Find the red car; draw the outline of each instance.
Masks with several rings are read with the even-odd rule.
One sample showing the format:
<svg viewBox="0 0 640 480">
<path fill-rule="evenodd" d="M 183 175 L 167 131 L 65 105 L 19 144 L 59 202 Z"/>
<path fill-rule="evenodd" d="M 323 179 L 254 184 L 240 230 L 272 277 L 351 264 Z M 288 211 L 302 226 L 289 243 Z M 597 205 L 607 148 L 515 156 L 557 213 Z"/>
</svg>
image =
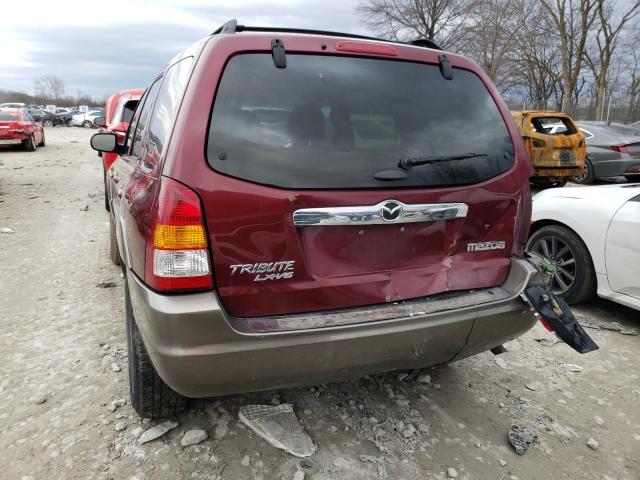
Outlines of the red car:
<svg viewBox="0 0 640 480">
<path fill-rule="evenodd" d="M 38 146 L 45 146 L 45 137 L 44 130 L 41 124 L 34 121 L 28 113 L 24 109 L 10 108 L 0 108 L 0 145 L 18 145 L 22 144 L 27 151 L 35 151 Z"/>
<path fill-rule="evenodd" d="M 130 121 L 141 97 L 145 89 L 126 89 L 116 93 L 107 99 L 105 106 L 105 115 L 103 123 L 103 131 L 114 133 L 117 137 L 119 144 L 123 144 Z M 104 171 L 105 185 L 105 208 L 109 210 L 108 199 L 106 193 L 106 173 L 117 157 L 117 154 L 110 152 L 106 152 L 102 154 Z"/>
<path fill-rule="evenodd" d="M 184 407 L 187 398 L 323 383 L 387 370 L 424 367 L 449 362 L 497 347 L 529 330 L 537 320 L 520 294 L 541 283 L 538 267 L 524 253 L 531 215 L 530 162 L 519 131 L 489 77 L 470 59 L 443 51 L 428 40 L 407 44 L 338 33 L 242 26 L 232 21 L 172 60 L 144 93 L 123 146 L 112 133 L 97 133 L 91 140 L 93 149 L 120 154 L 106 176 L 111 208 L 111 259 L 123 267 L 130 386 L 133 407 L 143 416 L 164 417 Z"/>
</svg>

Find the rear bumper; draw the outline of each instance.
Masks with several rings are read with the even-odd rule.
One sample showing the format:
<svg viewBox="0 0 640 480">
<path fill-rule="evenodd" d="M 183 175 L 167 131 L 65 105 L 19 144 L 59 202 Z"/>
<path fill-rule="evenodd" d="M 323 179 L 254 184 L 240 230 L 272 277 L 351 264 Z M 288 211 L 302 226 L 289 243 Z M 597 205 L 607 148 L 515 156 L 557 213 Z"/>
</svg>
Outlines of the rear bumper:
<svg viewBox="0 0 640 480">
<path fill-rule="evenodd" d="M 576 176 L 582 174 L 583 168 L 584 167 L 577 166 L 573 167 L 534 167 L 534 177 L 567 177 Z"/>
<path fill-rule="evenodd" d="M 246 321 L 226 316 L 214 292 L 177 296 L 160 295 L 150 290 L 132 273 L 128 271 L 128 281 L 135 318 L 155 367 L 166 383 L 179 393 L 189 397 L 201 397 L 314 384 L 359 377 L 367 374 L 403 368 L 420 368 L 448 362 L 484 351 L 523 334 L 535 324 L 536 318 L 519 295 L 538 272 L 524 259 L 513 259 L 509 276 L 500 290 L 499 300 L 426 313 L 399 308 L 397 304 L 374 307 L 378 315 L 388 312 L 387 318 L 364 322 L 362 316 L 356 315 L 358 323 L 343 324 L 312 328 L 254 333 L 246 331 Z M 456 305 L 465 294 L 459 294 L 450 305 Z M 326 318 L 332 318 L 332 312 L 325 312 Z M 350 309 L 353 314 L 362 309 Z M 340 318 L 342 310 L 334 313 Z"/>
<path fill-rule="evenodd" d="M 16 145 L 21 144 L 26 137 L 21 138 L 17 138 L 13 137 L 15 138 L 0 138 L 0 145 Z"/>
</svg>

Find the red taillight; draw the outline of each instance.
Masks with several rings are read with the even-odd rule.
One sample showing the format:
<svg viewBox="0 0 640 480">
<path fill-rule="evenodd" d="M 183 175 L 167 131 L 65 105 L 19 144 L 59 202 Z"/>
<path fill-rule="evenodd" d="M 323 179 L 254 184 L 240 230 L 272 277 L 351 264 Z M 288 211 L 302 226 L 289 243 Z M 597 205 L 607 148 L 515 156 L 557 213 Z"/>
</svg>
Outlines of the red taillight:
<svg viewBox="0 0 640 480">
<path fill-rule="evenodd" d="M 179 182 L 162 176 L 155 217 L 148 228 L 146 255 L 146 271 L 145 280 L 152 288 L 162 291 L 176 291 L 210 289 L 213 285 L 204 221 L 200 201 L 196 193 Z"/>
<path fill-rule="evenodd" d="M 633 144 L 629 145 L 621 145 L 611 146 L 610 148 L 615 151 L 622 153 L 628 154 L 635 157 L 640 157 L 640 144 Z"/>
<path fill-rule="evenodd" d="M 541 323 L 547 331 L 552 332 L 554 332 L 553 328 L 552 328 L 542 316 L 539 316 L 539 319 Z"/>
</svg>

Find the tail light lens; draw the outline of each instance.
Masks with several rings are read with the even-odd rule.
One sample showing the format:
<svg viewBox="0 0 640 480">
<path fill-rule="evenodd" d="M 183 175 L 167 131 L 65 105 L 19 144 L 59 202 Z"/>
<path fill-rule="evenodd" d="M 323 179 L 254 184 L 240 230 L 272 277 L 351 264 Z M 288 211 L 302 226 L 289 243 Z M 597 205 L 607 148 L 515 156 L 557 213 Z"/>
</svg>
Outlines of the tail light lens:
<svg viewBox="0 0 640 480">
<path fill-rule="evenodd" d="M 195 192 L 178 182 L 162 176 L 156 214 L 148 230 L 146 253 L 146 269 L 145 282 L 158 291 L 177 291 L 211 289 L 213 284 L 203 216 L 199 198 Z"/>
<path fill-rule="evenodd" d="M 631 144 L 629 145 L 625 145 L 611 146 L 611 149 L 618 152 L 628 154 L 635 157 L 640 157 L 640 144 Z"/>
</svg>

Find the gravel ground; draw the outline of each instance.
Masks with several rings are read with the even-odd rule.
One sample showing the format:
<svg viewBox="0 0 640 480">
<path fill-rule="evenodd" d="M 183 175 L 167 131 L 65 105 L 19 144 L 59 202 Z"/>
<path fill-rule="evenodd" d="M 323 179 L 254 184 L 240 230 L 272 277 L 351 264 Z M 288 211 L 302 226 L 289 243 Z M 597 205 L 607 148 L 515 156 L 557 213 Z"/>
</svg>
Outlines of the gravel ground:
<svg viewBox="0 0 640 480">
<path fill-rule="evenodd" d="M 562 344 L 548 346 L 553 337 L 538 325 L 523 337 L 507 344 L 508 352 L 497 357 L 488 352 L 426 373 L 431 377 L 408 381 L 400 371 L 351 382 L 195 401 L 188 411 L 174 419 L 179 425 L 157 440 L 140 445 L 139 435 L 157 422 L 141 421 L 128 403 L 127 365 L 123 307 L 123 282 L 119 270 L 108 261 L 108 218 L 102 204 L 102 176 L 99 157 L 87 146 L 91 131 L 65 127 L 47 129 L 47 146 L 31 153 L 13 149 L 0 150 L 0 230 L 0 257 L 0 477 L 4 479 L 166 478 L 247 479 L 530 479 L 640 479 L 640 336 L 633 335 L 640 326 L 639 313 L 600 299 L 574 309 L 602 349 L 582 356 Z M 290 402 L 319 449 L 306 463 L 274 448 L 238 422 L 237 411 L 242 404 Z M 535 428 L 539 439 L 520 457 L 509 444 L 506 436 L 513 421 Z M 185 432 L 196 429 L 204 430 L 209 438 L 196 445 L 181 446 Z M 201 440 L 206 435 L 192 432 L 183 443 Z"/>
</svg>

